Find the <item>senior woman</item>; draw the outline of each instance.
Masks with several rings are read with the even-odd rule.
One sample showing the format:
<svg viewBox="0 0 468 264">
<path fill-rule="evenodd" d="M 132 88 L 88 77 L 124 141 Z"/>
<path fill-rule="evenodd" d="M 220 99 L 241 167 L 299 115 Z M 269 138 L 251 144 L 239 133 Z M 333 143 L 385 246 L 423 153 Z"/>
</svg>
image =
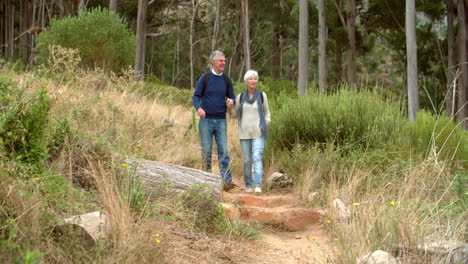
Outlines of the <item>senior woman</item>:
<svg viewBox="0 0 468 264">
<path fill-rule="evenodd" d="M 267 136 L 267 128 L 271 120 L 267 97 L 265 93 L 256 88 L 259 80 L 258 72 L 252 70 L 248 70 L 243 77 L 247 87 L 245 91 L 239 94 L 236 98 L 236 104 L 234 108 L 229 109 L 230 114 L 238 118 L 238 132 L 243 153 L 243 166 L 244 182 L 246 187 L 245 192 L 252 192 L 261 193 L 263 170 L 262 158 Z M 253 178 L 252 175 L 252 166 L 253 168 Z M 253 191 L 252 187 L 255 187 Z"/>
</svg>

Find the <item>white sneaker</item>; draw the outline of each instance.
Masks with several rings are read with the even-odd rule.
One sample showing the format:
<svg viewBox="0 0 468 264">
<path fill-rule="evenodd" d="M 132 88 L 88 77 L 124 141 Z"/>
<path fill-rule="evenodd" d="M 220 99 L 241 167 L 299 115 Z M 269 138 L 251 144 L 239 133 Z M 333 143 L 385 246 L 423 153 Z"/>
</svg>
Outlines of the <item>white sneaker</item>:
<svg viewBox="0 0 468 264">
<path fill-rule="evenodd" d="M 262 192 L 261 188 L 257 186 L 256 188 L 255 186 L 255 193 L 261 193 Z"/>
<path fill-rule="evenodd" d="M 245 190 L 245 192 L 249 193 L 253 192 L 253 191 L 251 187 L 247 187 Z"/>
</svg>

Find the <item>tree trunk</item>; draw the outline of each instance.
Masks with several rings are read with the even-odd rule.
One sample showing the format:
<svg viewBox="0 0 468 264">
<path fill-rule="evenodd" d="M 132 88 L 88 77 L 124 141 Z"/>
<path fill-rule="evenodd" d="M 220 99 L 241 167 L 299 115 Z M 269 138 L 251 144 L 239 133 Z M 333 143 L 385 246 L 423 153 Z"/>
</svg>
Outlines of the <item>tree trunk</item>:
<svg viewBox="0 0 468 264">
<path fill-rule="evenodd" d="M 279 69 L 280 79 L 283 79 L 284 75 L 283 70 L 283 62 L 284 44 L 284 40 L 282 35 L 280 33 L 279 40 L 279 52 L 280 52 L 279 56 L 280 62 Z"/>
<path fill-rule="evenodd" d="M 248 0 L 242 0 L 242 19 L 243 23 L 244 41 L 244 61 L 245 69 L 247 70 L 251 69 L 250 47 L 249 26 L 249 21 Z"/>
<path fill-rule="evenodd" d="M 278 21 L 274 21 L 272 36 L 272 77 L 276 79 L 280 79 L 281 75 L 281 56 L 280 37 L 281 37 L 280 32 L 280 27 L 279 23 L 276 22 Z"/>
<path fill-rule="evenodd" d="M 215 50 L 219 49 L 220 36 L 221 28 L 221 16 L 222 0 L 217 0 L 216 3 L 216 13 L 214 25 L 213 36 L 212 42 L 211 51 L 215 51 Z"/>
<path fill-rule="evenodd" d="M 190 45 L 190 89 L 194 90 L 194 40 L 194 33 L 195 20 L 197 12 L 199 1 L 195 0 L 192 0 L 192 16 L 190 24 L 189 47 Z"/>
<path fill-rule="evenodd" d="M 11 18 L 14 17 L 14 10 L 12 9 L 12 5 L 10 4 L 10 0 L 6 0 L 3 5 L 4 9 L 3 8 L 5 16 L 2 18 L 4 22 L 4 30 L 3 34 L 4 38 L 3 44 L 5 45 L 3 49 L 4 50 L 5 58 L 8 59 L 10 58 L 10 26 Z"/>
<path fill-rule="evenodd" d="M 327 64 L 326 44 L 327 38 L 326 13 L 326 7 L 325 0 L 318 0 L 319 24 L 319 91 L 326 94 L 328 85 L 327 78 L 328 73 Z"/>
<path fill-rule="evenodd" d="M 45 14 L 46 6 L 46 0 L 42 0 L 41 11 L 41 29 L 42 31 L 45 27 L 45 22 L 46 14 L 45 16 L 46 12 Z"/>
<path fill-rule="evenodd" d="M 219 199 L 221 194 L 222 184 L 222 180 L 220 175 L 178 165 L 139 159 L 130 159 L 123 161 L 128 164 L 129 164 L 131 168 L 134 168 L 134 172 L 140 177 L 143 187 L 149 192 L 156 191 L 161 188 L 165 184 L 169 184 L 176 193 L 190 188 L 196 185 L 206 185 L 209 191 L 217 201 Z"/>
<path fill-rule="evenodd" d="M 235 39 L 234 47 L 232 55 L 232 57 L 229 61 L 229 65 L 228 76 L 235 76 L 237 70 L 236 66 L 240 65 L 239 62 L 240 44 L 242 37 L 242 29 L 241 31 L 242 25 L 242 19 L 240 19 L 236 22 L 238 22 L 237 30 L 235 33 L 234 39 Z"/>
<path fill-rule="evenodd" d="M 177 22 L 176 37 L 176 42 L 174 55 L 173 64 L 172 77 L 172 81 L 171 85 L 174 86 L 175 83 L 180 71 L 179 66 L 179 62 L 180 42 L 180 24 L 181 23 Z"/>
<path fill-rule="evenodd" d="M 22 16 L 19 20 L 19 42 L 19 52 L 18 57 L 20 57 L 24 63 L 24 57 L 26 46 L 26 35 L 21 33 L 25 32 L 27 18 L 25 17 L 27 16 L 25 10 L 25 2 L 28 0 L 20 0 L 19 3 L 19 12 L 20 16 Z"/>
<path fill-rule="evenodd" d="M 304 96 L 306 92 L 308 85 L 308 0 L 299 0 L 299 47 L 298 54 L 299 58 L 298 59 L 299 63 L 298 84 L 298 96 Z"/>
<path fill-rule="evenodd" d="M 356 81 L 356 54 L 355 27 L 356 9 L 354 0 L 347 0 L 347 26 L 346 24 L 347 29 L 349 44 L 347 51 L 346 66 L 347 64 L 347 75 L 348 85 L 354 86 Z"/>
<path fill-rule="evenodd" d="M 65 17 L 65 11 L 64 0 L 58 0 L 59 12 L 59 17 L 61 18 Z"/>
<path fill-rule="evenodd" d="M 109 0 L 109 11 L 117 13 L 117 0 Z"/>
<path fill-rule="evenodd" d="M 28 44 L 29 48 L 28 52 L 29 54 L 27 62 L 27 65 L 31 65 L 35 54 L 34 53 L 35 39 L 37 34 L 36 31 L 36 19 L 37 15 L 36 8 L 36 1 L 32 1 L 30 5 L 31 5 L 31 11 L 32 15 L 31 16 L 31 21 L 30 28 L 28 31 L 31 33 L 28 33 L 30 37 L 29 38 L 29 42 Z"/>
<path fill-rule="evenodd" d="M 143 80 L 144 76 L 145 49 L 146 35 L 146 16 L 147 10 L 148 0 L 139 0 L 138 6 L 137 29 L 137 43 L 135 60 L 134 75 L 135 73 L 134 79 L 138 81 Z"/>
<path fill-rule="evenodd" d="M 84 0 L 80 0 L 78 10 L 80 12 L 84 11 L 86 7 L 86 1 Z"/>
<path fill-rule="evenodd" d="M 346 81 L 346 77 L 343 70 L 343 63 L 342 59 L 343 55 L 343 49 L 342 44 L 339 40 L 336 44 L 335 63 L 336 63 L 335 68 L 335 70 L 336 76 L 339 82 L 344 82 Z"/>
<path fill-rule="evenodd" d="M 455 36 L 453 20 L 454 16 L 454 7 L 453 0 L 446 0 L 447 16 L 447 28 L 448 50 L 448 62 L 446 74 L 447 74 L 447 90 L 445 99 L 446 107 L 446 114 L 451 117 L 454 116 L 455 108 L 454 98 L 455 94 L 453 91 L 456 90 L 456 83 L 454 83 L 454 80 L 456 69 L 455 44 Z"/>
<path fill-rule="evenodd" d="M 415 0 L 406 0 L 406 21 L 405 25 L 406 35 L 407 59 L 407 68 L 408 90 L 408 113 L 409 121 L 414 122 L 416 118 L 416 115 L 419 109 L 418 81 L 417 62 L 417 53 L 416 34 L 415 19 L 416 15 L 415 8 Z"/>
<path fill-rule="evenodd" d="M 15 55 L 14 52 L 14 29 L 15 13 L 15 9 L 14 5 L 10 3 L 10 7 L 11 13 L 9 22 L 8 47 L 8 53 L 10 60 L 13 60 Z"/>
<path fill-rule="evenodd" d="M 0 14 L 2 14 L 0 17 L 0 56 L 4 57 L 5 59 L 6 55 L 5 48 L 6 40 L 5 36 L 7 35 L 5 34 L 6 28 L 6 24 L 5 22 L 7 17 L 6 12 L 5 5 L 6 7 L 6 1 L 2 1 L 4 2 L 0 2 Z"/>
<path fill-rule="evenodd" d="M 466 18 L 468 11 L 468 7 L 464 1 L 458 0 L 458 15 L 459 21 L 458 38 L 459 50 L 458 54 L 460 69 L 460 73 L 458 95 L 458 112 L 457 116 L 459 121 L 461 122 L 464 129 L 468 129 L 468 118 L 467 120 L 468 112 L 467 98 L 468 88 L 468 65 L 467 50 L 468 40 L 466 35 L 467 33 L 468 22 Z"/>
</svg>

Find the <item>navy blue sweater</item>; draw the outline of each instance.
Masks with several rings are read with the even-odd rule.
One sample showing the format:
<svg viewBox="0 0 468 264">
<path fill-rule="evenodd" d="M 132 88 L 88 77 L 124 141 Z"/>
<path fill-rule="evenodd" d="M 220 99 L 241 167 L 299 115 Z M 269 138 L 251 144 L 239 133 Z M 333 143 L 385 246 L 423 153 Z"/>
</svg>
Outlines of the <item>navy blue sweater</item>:
<svg viewBox="0 0 468 264">
<path fill-rule="evenodd" d="M 195 91 L 192 97 L 192 101 L 194 106 L 197 111 L 200 107 L 207 113 L 205 118 L 212 119 L 225 119 L 227 110 L 226 101 L 226 97 L 235 100 L 232 82 L 230 78 L 228 78 L 229 82 L 229 86 L 226 93 L 226 87 L 223 75 L 219 76 L 215 75 L 210 71 L 210 77 L 207 86 L 202 96 L 204 81 L 204 74 L 202 74 L 197 83 Z"/>
</svg>

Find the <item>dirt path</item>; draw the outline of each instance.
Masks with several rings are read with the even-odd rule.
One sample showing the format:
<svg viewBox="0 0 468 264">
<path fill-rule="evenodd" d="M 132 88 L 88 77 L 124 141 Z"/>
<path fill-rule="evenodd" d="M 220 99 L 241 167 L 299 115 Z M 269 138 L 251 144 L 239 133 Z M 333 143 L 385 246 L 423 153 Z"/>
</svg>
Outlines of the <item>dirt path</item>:
<svg viewBox="0 0 468 264">
<path fill-rule="evenodd" d="M 304 231 L 289 232 L 269 230 L 263 234 L 261 242 L 265 243 L 265 248 L 259 252 L 258 256 L 253 263 L 306 263 L 327 263 L 327 259 L 330 259 L 331 250 L 326 231 L 319 225 L 315 225 Z"/>
<path fill-rule="evenodd" d="M 262 263 L 266 264 L 285 263 L 331 263 L 332 255 L 331 244 L 325 228 L 319 222 L 299 231 L 289 231 L 272 226 L 265 225 L 262 235 L 260 240 L 254 243 L 254 248 L 250 253 L 248 257 L 244 263 Z M 228 192 L 224 192 L 224 201 L 232 201 L 238 197 L 249 194 L 244 192 L 243 183 L 236 179 L 233 181 L 239 186 Z M 259 197 L 267 199 L 270 197 L 277 197 L 282 195 L 267 192 L 263 192 Z M 296 201 L 289 205 L 290 207 L 301 208 Z M 281 207 L 288 207 L 287 203 Z"/>
</svg>

